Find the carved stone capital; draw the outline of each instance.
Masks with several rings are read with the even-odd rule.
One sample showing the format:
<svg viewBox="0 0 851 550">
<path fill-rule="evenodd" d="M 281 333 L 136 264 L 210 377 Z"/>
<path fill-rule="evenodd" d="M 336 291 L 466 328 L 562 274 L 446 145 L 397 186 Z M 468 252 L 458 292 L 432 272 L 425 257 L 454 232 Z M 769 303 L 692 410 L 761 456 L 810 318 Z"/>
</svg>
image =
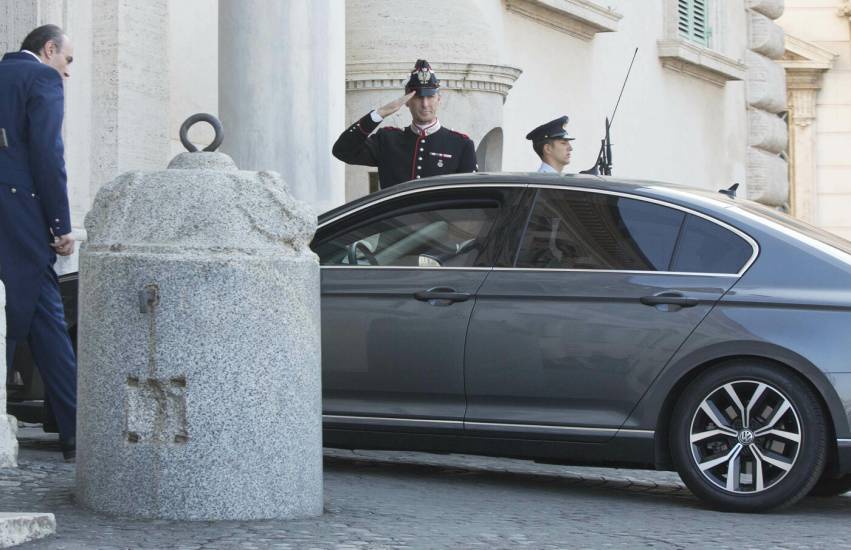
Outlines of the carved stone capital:
<svg viewBox="0 0 851 550">
<path fill-rule="evenodd" d="M 838 8 L 837 15 L 841 17 L 845 17 L 851 19 L 851 0 L 845 0 L 842 5 Z"/>
<path fill-rule="evenodd" d="M 505 98 L 522 71 L 516 68 L 507 66 L 444 62 L 432 62 L 431 65 L 440 78 L 442 89 L 476 92 L 497 93 Z M 396 90 L 402 93 L 410 71 L 410 62 L 382 62 L 380 63 L 348 63 L 346 69 L 346 92 L 353 92 L 371 90 Z"/>
<path fill-rule="evenodd" d="M 816 103 L 817 89 L 813 88 L 806 88 L 792 89 L 790 88 L 787 95 L 788 99 L 789 115 L 792 123 L 800 127 L 805 127 L 811 124 L 816 118 Z"/>
</svg>

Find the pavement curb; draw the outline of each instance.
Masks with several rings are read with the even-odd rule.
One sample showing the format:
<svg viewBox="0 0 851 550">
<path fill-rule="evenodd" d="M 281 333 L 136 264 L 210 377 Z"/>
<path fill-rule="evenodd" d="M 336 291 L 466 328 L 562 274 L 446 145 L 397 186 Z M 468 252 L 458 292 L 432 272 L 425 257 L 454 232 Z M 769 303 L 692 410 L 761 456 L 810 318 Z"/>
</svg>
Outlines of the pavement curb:
<svg viewBox="0 0 851 550">
<path fill-rule="evenodd" d="M 56 522 L 53 513 L 25 513 L 21 512 L 15 513 L 0 512 L 0 548 L 7 548 L 54 534 L 56 530 Z"/>
</svg>

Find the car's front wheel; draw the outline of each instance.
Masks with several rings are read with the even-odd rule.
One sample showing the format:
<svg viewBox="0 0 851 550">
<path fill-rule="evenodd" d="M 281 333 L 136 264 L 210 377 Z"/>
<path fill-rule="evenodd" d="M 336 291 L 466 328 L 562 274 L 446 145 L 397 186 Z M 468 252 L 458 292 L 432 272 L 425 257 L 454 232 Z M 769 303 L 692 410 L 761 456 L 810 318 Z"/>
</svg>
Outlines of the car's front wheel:
<svg viewBox="0 0 851 550">
<path fill-rule="evenodd" d="M 674 409 L 671 428 L 671 452 L 679 474 L 692 492 L 720 511 L 758 512 L 790 505 L 806 495 L 820 478 L 825 467 L 827 446 L 825 418 L 815 393 L 794 374 L 782 367 L 769 364 L 736 361 L 717 366 L 696 378 L 684 391 Z"/>
</svg>

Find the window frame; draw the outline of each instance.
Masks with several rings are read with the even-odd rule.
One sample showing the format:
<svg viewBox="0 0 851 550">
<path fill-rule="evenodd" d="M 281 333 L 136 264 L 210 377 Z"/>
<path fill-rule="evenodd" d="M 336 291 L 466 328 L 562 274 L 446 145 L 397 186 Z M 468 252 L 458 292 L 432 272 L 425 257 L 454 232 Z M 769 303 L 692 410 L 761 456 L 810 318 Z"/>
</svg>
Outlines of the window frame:
<svg viewBox="0 0 851 550">
<path fill-rule="evenodd" d="M 726 35 L 725 28 L 731 12 L 726 3 L 712 0 L 703 0 L 706 25 L 711 29 L 710 36 L 704 41 L 694 40 L 680 32 L 680 7 L 682 0 L 663 0 L 664 17 L 663 32 L 657 43 L 657 54 L 665 68 L 682 74 L 700 79 L 722 88 L 728 81 L 741 81 L 746 79 L 748 67 L 738 56 L 738 50 L 731 51 Z M 687 0 L 690 4 L 695 0 Z"/>
<path fill-rule="evenodd" d="M 746 241 L 752 247 L 752 255 L 743 265 L 737 273 L 714 273 L 692 272 L 603 269 L 548 268 L 502 267 L 494 267 L 495 271 L 512 270 L 517 271 L 554 272 L 609 273 L 658 275 L 696 276 L 717 277 L 742 277 L 757 259 L 760 250 L 758 242 L 748 234 L 733 226 L 701 212 L 679 205 L 648 197 L 623 192 L 570 186 L 538 184 L 530 184 L 529 188 L 537 190 L 550 189 L 600 194 L 620 197 L 642 201 L 677 210 L 699 217 L 732 232 Z M 513 254 L 515 267 L 523 241 L 522 237 Z M 527 213 L 526 223 L 521 233 L 525 236 L 532 210 Z M 682 236 L 681 230 L 675 242 L 675 251 Z M 532 203 L 532 209 L 537 201 L 537 192 L 535 199 Z"/>
<path fill-rule="evenodd" d="M 388 210 L 386 204 L 383 208 L 379 205 L 392 201 L 397 201 L 414 194 L 454 190 L 512 188 L 518 189 L 518 203 L 523 196 L 528 184 L 515 183 L 483 183 L 466 185 L 446 185 L 413 189 L 407 191 L 395 193 L 365 203 L 351 210 L 338 215 L 319 224 L 311 244 L 311 248 L 339 234 L 340 231 L 334 231 L 328 235 L 323 235 L 321 241 L 317 241 L 316 237 L 321 231 L 329 228 L 347 219 L 362 213 L 366 210 L 376 208 L 375 215 L 342 231 L 349 231 L 352 227 L 356 228 L 382 217 L 382 213 L 398 212 L 404 210 L 416 209 L 414 205 L 398 206 Z M 368 265 L 320 264 L 320 269 L 360 269 L 441 270 L 492 270 L 495 265 L 483 266 L 442 266 L 438 267 L 422 266 L 400 266 L 392 265 L 378 266 Z M 498 222 L 504 218 L 508 212 L 515 208 L 517 204 L 502 204 L 493 225 L 489 231 L 487 238 L 489 246 Z M 505 246 L 505 242 L 496 245 L 497 250 L 488 252 L 493 256 L 488 263 L 497 264 L 500 253 Z M 435 198 L 429 200 L 428 203 L 435 203 L 439 201 Z"/>
</svg>

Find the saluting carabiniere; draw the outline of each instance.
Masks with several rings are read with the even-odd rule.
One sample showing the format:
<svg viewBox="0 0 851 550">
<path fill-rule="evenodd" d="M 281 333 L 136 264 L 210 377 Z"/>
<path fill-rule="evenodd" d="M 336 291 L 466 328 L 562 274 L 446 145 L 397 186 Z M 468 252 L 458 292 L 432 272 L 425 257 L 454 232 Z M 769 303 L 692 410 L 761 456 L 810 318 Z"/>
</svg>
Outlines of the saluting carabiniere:
<svg viewBox="0 0 851 550">
<path fill-rule="evenodd" d="M 367 114 L 344 131 L 334 144 L 332 152 L 335 157 L 349 164 L 372 166 L 378 167 L 379 184 L 382 189 L 407 181 L 435 175 L 470 172 L 478 170 L 474 143 L 467 135 L 443 127 L 437 117 L 441 100 L 439 80 L 427 60 L 418 60 L 405 87 L 405 95 Z M 385 118 L 397 112 L 405 104 L 411 112 L 412 123 L 404 129 L 386 126 L 372 133 Z"/>
</svg>

